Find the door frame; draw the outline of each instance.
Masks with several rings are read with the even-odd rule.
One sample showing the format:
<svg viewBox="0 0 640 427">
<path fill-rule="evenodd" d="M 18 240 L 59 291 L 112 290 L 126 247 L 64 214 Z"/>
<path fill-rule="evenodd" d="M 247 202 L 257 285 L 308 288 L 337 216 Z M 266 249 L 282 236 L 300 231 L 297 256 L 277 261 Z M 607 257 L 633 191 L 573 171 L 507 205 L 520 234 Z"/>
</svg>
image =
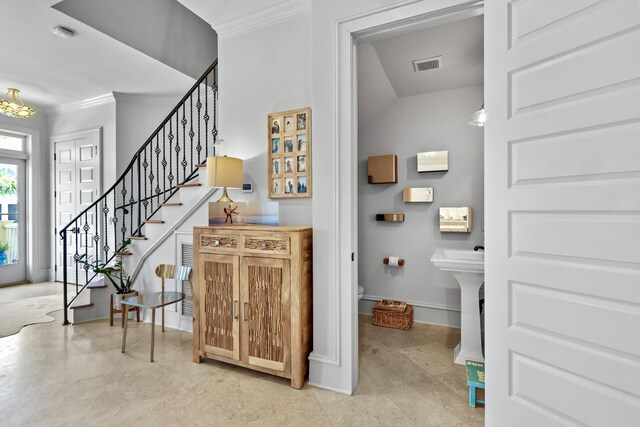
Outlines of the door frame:
<svg viewBox="0 0 640 427">
<path fill-rule="evenodd" d="M 26 220 L 26 239 L 25 243 L 27 268 L 26 282 L 37 282 L 50 280 L 52 271 L 50 254 L 46 254 L 46 250 L 39 249 L 43 246 L 35 245 L 35 239 L 39 236 L 49 236 L 46 215 L 46 211 L 42 209 L 30 209 L 37 201 L 48 200 L 51 193 L 47 196 L 46 180 L 43 175 L 46 164 L 42 157 L 47 155 L 47 147 L 43 143 L 42 132 L 38 129 L 29 127 L 17 126 L 12 123 L 1 121 L 0 128 L 4 133 L 11 134 L 25 138 L 24 150 L 20 152 L 7 150 L 2 150 L 2 156 L 24 159 L 26 163 L 26 204 L 25 208 Z"/>
<path fill-rule="evenodd" d="M 452 0 L 422 0 L 390 7 L 337 22 L 336 43 L 336 87 L 335 107 L 337 120 L 335 133 L 336 149 L 336 217 L 340 229 L 336 231 L 336 270 L 335 293 L 339 319 L 336 323 L 336 354 L 333 360 L 321 360 L 333 365 L 350 367 L 352 390 L 357 388 L 359 371 L 358 334 L 358 301 L 357 297 L 358 275 L 358 249 L 357 204 L 358 187 L 357 172 L 358 129 L 357 116 L 357 68 L 356 47 L 358 42 L 368 41 L 442 24 L 467 17 L 477 16 L 484 13 L 484 1 Z M 340 351 L 341 343 L 350 345 L 350 351 Z M 341 361 L 343 354 L 350 356 L 350 360 Z M 340 286 L 341 282 L 351 286 Z"/>
<path fill-rule="evenodd" d="M 93 129 L 83 130 L 70 133 L 53 136 L 50 137 L 50 192 L 51 196 L 56 194 L 56 161 L 54 157 L 55 151 L 55 143 L 62 142 L 72 139 L 77 139 L 97 132 L 98 136 L 99 169 L 98 174 L 99 185 L 98 183 L 99 192 L 98 197 L 102 196 L 104 187 L 103 186 L 103 128 L 99 127 Z M 58 252 L 57 247 L 59 236 L 58 234 L 60 230 L 56 230 L 56 198 L 52 196 L 51 200 L 50 219 L 50 228 L 53 232 L 53 237 L 51 243 L 52 258 L 51 277 L 51 281 L 56 281 L 58 261 Z M 96 226 L 99 226 L 98 218 L 96 218 Z"/>
</svg>

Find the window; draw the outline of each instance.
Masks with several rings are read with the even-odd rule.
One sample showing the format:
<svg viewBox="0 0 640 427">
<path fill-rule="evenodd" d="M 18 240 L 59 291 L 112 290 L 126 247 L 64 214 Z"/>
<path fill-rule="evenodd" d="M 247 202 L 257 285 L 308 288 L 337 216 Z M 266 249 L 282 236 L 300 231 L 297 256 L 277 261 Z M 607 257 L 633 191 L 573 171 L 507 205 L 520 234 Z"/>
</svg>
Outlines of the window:
<svg viewBox="0 0 640 427">
<path fill-rule="evenodd" d="M 0 149 L 16 151 L 24 151 L 24 137 L 18 136 L 19 137 L 4 134 L 0 134 Z"/>
</svg>

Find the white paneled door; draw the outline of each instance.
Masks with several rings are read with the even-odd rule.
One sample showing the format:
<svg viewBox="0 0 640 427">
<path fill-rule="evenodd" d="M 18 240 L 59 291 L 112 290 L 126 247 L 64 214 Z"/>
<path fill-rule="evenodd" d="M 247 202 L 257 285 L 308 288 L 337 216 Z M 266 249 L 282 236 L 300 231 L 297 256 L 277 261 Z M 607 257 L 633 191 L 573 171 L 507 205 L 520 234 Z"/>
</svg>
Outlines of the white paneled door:
<svg viewBox="0 0 640 427">
<path fill-rule="evenodd" d="M 55 166 L 55 205 L 56 229 L 58 233 L 80 214 L 82 214 L 69 229 L 67 236 L 67 256 L 65 261 L 63 254 L 63 242 L 57 234 L 56 269 L 56 280 L 63 281 L 63 263 L 67 263 L 68 273 L 68 282 L 82 284 L 86 282 L 87 274 L 81 265 L 76 266 L 74 259 L 83 254 L 88 253 L 90 261 L 96 255 L 94 238 L 100 215 L 94 210 L 83 213 L 101 194 L 100 131 L 96 130 L 54 138 L 55 154 L 54 160 Z"/>
<path fill-rule="evenodd" d="M 485 84 L 487 119 L 485 138 L 486 274 L 486 296 L 487 426 L 547 426 L 564 425 L 625 426 L 640 425 L 640 0 L 582 0 L 564 1 L 524 0 L 502 1 L 485 2 Z"/>
</svg>

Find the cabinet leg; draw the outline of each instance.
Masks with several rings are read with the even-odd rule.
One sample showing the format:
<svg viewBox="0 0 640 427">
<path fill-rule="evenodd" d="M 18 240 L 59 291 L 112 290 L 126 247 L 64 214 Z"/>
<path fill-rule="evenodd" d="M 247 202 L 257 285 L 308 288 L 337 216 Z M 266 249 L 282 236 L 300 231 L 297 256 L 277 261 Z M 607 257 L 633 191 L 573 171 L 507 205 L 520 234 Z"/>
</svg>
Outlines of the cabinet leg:
<svg viewBox="0 0 640 427">
<path fill-rule="evenodd" d="M 305 383 L 305 379 L 304 374 L 296 373 L 292 373 L 291 382 L 291 387 L 297 389 L 302 389 Z"/>
</svg>

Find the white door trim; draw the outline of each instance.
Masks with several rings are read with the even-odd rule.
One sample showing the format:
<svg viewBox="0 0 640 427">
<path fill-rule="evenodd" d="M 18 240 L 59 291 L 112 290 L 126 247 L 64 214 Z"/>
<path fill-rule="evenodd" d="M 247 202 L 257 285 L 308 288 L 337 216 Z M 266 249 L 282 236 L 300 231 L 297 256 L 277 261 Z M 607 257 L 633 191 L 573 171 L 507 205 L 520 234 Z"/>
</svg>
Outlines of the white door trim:
<svg viewBox="0 0 640 427">
<path fill-rule="evenodd" d="M 46 226 L 45 212 L 40 209 L 31 209 L 37 201 L 47 200 L 48 196 L 41 175 L 43 169 L 42 164 L 47 164 L 42 158 L 47 155 L 46 147 L 42 140 L 42 132 L 34 128 L 19 126 L 13 124 L 3 123 L 1 127 L 3 131 L 26 137 L 25 152 L 21 153 L 15 152 L 7 157 L 25 158 L 27 164 L 26 168 L 27 202 L 26 213 L 27 217 L 26 221 L 27 233 L 26 237 L 27 261 L 27 282 L 37 282 L 51 279 L 52 268 L 50 263 L 52 258 L 47 259 L 49 254 L 44 255 L 34 241 L 37 237 L 50 235 L 50 230 Z"/>
<path fill-rule="evenodd" d="M 50 183 L 51 207 L 50 211 L 51 217 L 51 230 L 55 232 L 51 242 L 52 260 L 52 276 L 51 280 L 56 281 L 56 268 L 58 264 L 58 260 L 57 245 L 59 237 L 59 230 L 56 231 L 56 200 L 53 196 L 56 191 L 56 163 L 54 156 L 56 143 L 91 136 L 97 133 L 98 141 L 99 165 L 98 179 L 99 183 L 99 192 L 98 197 L 102 197 L 103 191 L 103 152 L 102 148 L 103 136 L 102 126 L 94 129 L 84 130 L 61 135 L 51 136 L 50 141 L 51 154 L 50 155 Z M 97 223 L 100 219 L 96 218 Z"/>
<path fill-rule="evenodd" d="M 324 365 L 316 371 L 322 372 L 324 377 L 340 378 L 348 375 L 350 379 L 348 389 L 324 385 L 326 380 L 310 377 L 310 384 L 351 394 L 358 384 L 357 252 L 352 263 L 351 258 L 357 247 L 357 94 L 356 43 L 360 40 L 371 40 L 384 35 L 409 31 L 427 26 L 436 21 L 443 23 L 454 14 L 472 14 L 484 5 L 482 1 L 448 0 L 422 0 L 406 4 L 394 5 L 336 21 L 335 73 L 336 77 L 335 112 L 335 150 L 336 154 L 335 203 L 336 228 L 334 236 L 335 248 L 335 279 L 333 283 L 334 306 L 336 311 L 334 351 L 330 354 L 320 354 L 315 350 L 310 356 L 311 363 L 318 363 Z"/>
</svg>

